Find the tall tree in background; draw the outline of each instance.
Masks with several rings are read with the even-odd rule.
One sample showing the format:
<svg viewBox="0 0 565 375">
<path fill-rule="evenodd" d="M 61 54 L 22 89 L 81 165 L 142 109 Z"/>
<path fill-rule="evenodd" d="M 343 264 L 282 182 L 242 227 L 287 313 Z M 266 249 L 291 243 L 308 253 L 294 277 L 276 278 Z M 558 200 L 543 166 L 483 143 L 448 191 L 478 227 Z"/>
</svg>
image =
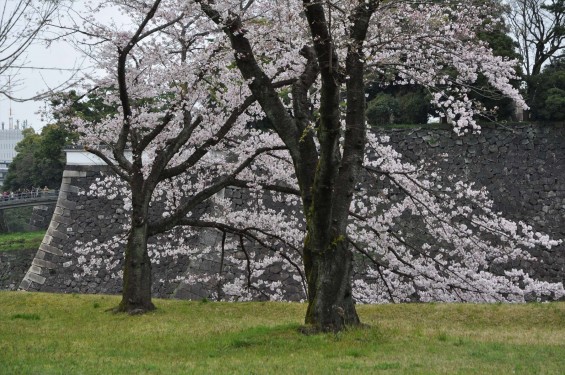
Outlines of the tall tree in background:
<svg viewBox="0 0 565 375">
<path fill-rule="evenodd" d="M 33 128 L 27 128 L 22 131 L 24 138 L 16 145 L 15 150 L 17 154 L 9 167 L 3 186 L 4 191 L 14 191 L 23 188 L 28 188 L 31 186 L 36 186 L 37 179 L 34 172 L 35 159 L 34 152 L 39 142 L 40 137 Z"/>
<path fill-rule="evenodd" d="M 376 82 L 374 90 L 371 90 L 371 85 L 369 85 L 367 96 L 368 101 L 367 106 L 367 122 L 373 126 L 377 125 L 398 124 L 426 124 L 433 108 L 430 103 L 431 97 L 427 91 L 421 86 L 415 85 L 380 87 Z M 371 95 L 372 91 L 376 91 L 377 95 Z"/>
<path fill-rule="evenodd" d="M 536 77 L 541 73 L 544 65 L 552 60 L 563 56 L 565 49 L 565 0 L 508 0 L 509 12 L 507 19 L 513 35 L 519 46 L 519 52 L 522 57 L 522 63 L 528 102 L 535 102 L 537 93 Z M 532 113 L 535 119 L 537 113 Z"/>
<path fill-rule="evenodd" d="M 74 89 L 67 92 L 60 92 L 50 96 L 49 101 L 50 106 L 53 110 L 49 113 L 53 115 L 53 121 L 63 125 L 71 131 L 74 130 L 73 124 L 69 119 L 79 118 L 90 123 L 99 123 L 105 117 L 117 113 L 117 105 L 114 103 L 106 103 L 103 97 L 96 92 L 89 92 L 83 95 L 79 95 Z M 109 92 L 113 90 L 106 90 Z"/>
<path fill-rule="evenodd" d="M 551 59 L 556 58 L 561 56 L 565 47 L 565 2 L 562 0 L 513 0 L 508 1 L 509 7 L 509 12 L 508 21 L 511 27 L 512 32 L 518 43 L 520 55 L 523 56 L 523 61 L 524 73 L 527 79 L 541 73 L 543 65 Z"/>
<path fill-rule="evenodd" d="M 555 59 L 549 64 L 544 67 L 539 75 L 531 78 L 531 83 L 536 89 L 536 94 L 529 103 L 533 114 L 537 120 L 546 121 L 561 121 L 565 120 L 565 57 L 559 59 Z"/>
</svg>

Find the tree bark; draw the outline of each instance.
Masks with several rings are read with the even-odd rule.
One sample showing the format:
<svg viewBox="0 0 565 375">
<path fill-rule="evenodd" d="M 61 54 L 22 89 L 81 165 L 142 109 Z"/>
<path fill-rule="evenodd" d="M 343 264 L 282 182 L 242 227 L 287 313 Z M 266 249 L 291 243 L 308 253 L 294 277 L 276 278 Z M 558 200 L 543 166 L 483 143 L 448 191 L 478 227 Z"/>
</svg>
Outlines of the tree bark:
<svg viewBox="0 0 565 375">
<path fill-rule="evenodd" d="M 360 4 L 353 12 L 345 69 L 347 105 L 345 133 L 341 133 L 339 108 L 340 100 L 340 77 L 338 61 L 330 31 L 330 19 L 326 20 L 322 5 L 305 0 L 304 5 L 318 59 L 322 81 L 319 128 L 320 153 L 312 190 L 312 206 L 307 210 L 308 232 L 304 250 L 304 261 L 308 287 L 308 306 L 305 322 L 318 331 L 340 331 L 347 327 L 360 324 L 352 295 L 351 277 L 353 256 L 346 241 L 348 218 L 354 187 L 358 180 L 366 143 L 363 46 L 370 19 L 375 9 L 375 3 L 369 2 Z M 339 138 L 344 135 L 343 154 L 339 150 Z"/>
<path fill-rule="evenodd" d="M 156 309 L 151 300 L 151 287 L 152 283 L 151 266 L 151 262 L 147 250 L 147 240 L 148 236 L 147 223 L 144 222 L 138 225 L 132 225 L 130 233 L 128 237 L 125 253 L 125 258 L 123 274 L 123 284 L 122 299 L 117 309 L 120 312 L 127 312 L 131 314 L 139 314 Z"/>
<path fill-rule="evenodd" d="M 310 241 L 307 237 L 304 252 L 304 260 L 308 289 L 308 306 L 305 319 L 305 323 L 312 326 L 315 331 L 330 332 L 340 331 L 349 326 L 355 326 L 360 324 L 360 320 L 357 314 L 352 296 L 351 280 L 352 266 L 352 253 L 343 237 L 337 237 L 328 247 L 322 251 L 310 248 Z"/>
</svg>

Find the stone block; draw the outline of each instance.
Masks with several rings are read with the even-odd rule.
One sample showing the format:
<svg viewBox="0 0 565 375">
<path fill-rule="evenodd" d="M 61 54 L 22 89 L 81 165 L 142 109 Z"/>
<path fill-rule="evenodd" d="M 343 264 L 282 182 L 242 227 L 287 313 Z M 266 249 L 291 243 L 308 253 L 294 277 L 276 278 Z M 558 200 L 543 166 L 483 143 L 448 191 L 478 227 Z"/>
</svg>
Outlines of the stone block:
<svg viewBox="0 0 565 375">
<path fill-rule="evenodd" d="M 26 290 L 30 287 L 31 283 L 31 281 L 25 278 L 24 278 L 20 284 L 18 289 L 21 290 Z"/>
<path fill-rule="evenodd" d="M 33 262 L 32 260 L 32 265 L 33 265 L 44 268 L 50 269 L 54 269 L 56 268 L 56 264 L 52 263 L 52 262 L 40 259 L 34 258 Z"/>
<path fill-rule="evenodd" d="M 57 230 L 48 229 L 47 233 L 53 237 L 53 238 L 57 238 L 63 240 L 68 240 L 69 236 L 68 235 Z"/>
<path fill-rule="evenodd" d="M 61 215 L 57 215 L 52 218 L 52 221 L 54 221 L 61 224 L 68 225 L 72 225 L 75 221 L 68 217 L 60 216 Z"/>
<path fill-rule="evenodd" d="M 42 243 L 39 247 L 39 249 L 45 252 L 60 256 L 64 253 L 59 249 L 58 248 L 45 243 Z"/>
<path fill-rule="evenodd" d="M 29 272 L 39 275 L 42 273 L 42 268 L 37 266 L 31 265 L 28 271 Z"/>
<path fill-rule="evenodd" d="M 64 199 L 59 199 L 57 206 L 58 204 L 58 206 L 68 210 L 72 210 L 76 209 L 77 204 L 75 202 Z"/>
<path fill-rule="evenodd" d="M 472 137 L 468 136 L 470 137 L 465 138 L 465 144 L 470 145 L 477 145 L 479 143 L 477 138 Z"/>
<path fill-rule="evenodd" d="M 61 191 L 69 193 L 73 193 L 78 194 L 80 190 L 77 186 L 71 185 L 64 185 L 62 186 L 61 187 Z"/>
<path fill-rule="evenodd" d="M 26 278 L 31 281 L 38 284 L 43 285 L 45 282 L 46 278 L 37 274 L 30 272 L 29 271 L 26 275 Z"/>
<path fill-rule="evenodd" d="M 42 244 L 45 244 L 50 245 L 52 243 L 53 237 L 51 235 L 47 234 L 46 234 L 43 239 Z M 41 246 L 40 247 L 41 249 Z"/>
<path fill-rule="evenodd" d="M 64 170 L 63 175 L 63 177 L 76 177 L 83 178 L 87 176 L 87 172 L 85 171 L 78 171 Z"/>
</svg>

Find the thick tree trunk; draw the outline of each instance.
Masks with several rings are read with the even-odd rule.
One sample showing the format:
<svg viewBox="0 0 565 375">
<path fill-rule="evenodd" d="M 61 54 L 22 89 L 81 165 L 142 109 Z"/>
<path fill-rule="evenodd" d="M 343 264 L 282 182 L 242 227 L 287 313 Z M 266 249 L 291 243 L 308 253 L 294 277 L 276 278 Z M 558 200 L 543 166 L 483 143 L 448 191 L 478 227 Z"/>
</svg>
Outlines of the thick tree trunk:
<svg viewBox="0 0 565 375">
<path fill-rule="evenodd" d="M 126 247 L 123 277 L 123 285 L 122 300 L 117 310 L 121 312 L 127 312 L 131 314 L 139 314 L 156 309 L 151 300 L 151 287 L 152 283 L 151 264 L 147 249 L 147 223 L 139 225 L 132 225 Z"/>
<path fill-rule="evenodd" d="M 303 0 L 303 10 L 309 25 L 312 39 L 312 47 L 304 47 L 300 53 L 308 60 L 304 72 L 293 86 L 294 117 L 289 117 L 289 112 L 275 89 L 271 78 L 263 71 L 255 58 L 251 44 L 245 35 L 241 19 L 235 17 L 225 22 L 220 13 L 207 2 L 199 1 L 205 13 L 222 28 L 230 40 L 238 67 L 252 92 L 288 149 L 293 161 L 302 197 L 304 212 L 308 222 L 307 236 L 303 256 L 308 286 L 309 305 L 305 321 L 316 330 L 327 331 L 341 330 L 349 325 L 358 325 L 359 321 L 351 294 L 352 255 L 345 239 L 349 208 L 357 178 L 357 173 L 362 163 L 365 141 L 364 63 L 363 45 L 370 19 L 380 2 L 374 1 L 359 2 L 349 18 L 352 23 L 350 34 L 353 43 L 349 43 L 346 71 L 342 70 L 332 35 L 331 14 L 326 15 L 324 2 Z M 310 113 L 309 90 L 319 75 L 321 79 L 320 102 L 316 124 L 319 149 L 316 150 L 314 137 L 308 129 L 314 119 Z M 340 105 L 342 97 L 341 86 L 346 76 L 347 91 L 346 132 L 342 132 Z M 339 140 L 343 135 L 345 139 L 342 145 Z M 340 150 L 343 145 L 343 156 Z"/>
<path fill-rule="evenodd" d="M 320 331 L 339 331 L 346 327 L 361 324 L 353 301 L 351 279 L 353 257 L 346 240 L 346 231 L 353 192 L 362 164 L 366 140 L 365 110 L 364 61 L 363 47 L 370 19 L 379 3 L 373 1 L 359 2 L 349 17 L 352 23 L 350 30 L 345 70 L 347 108 L 344 133 L 339 108 L 342 99 L 340 81 L 342 76 L 339 67 L 339 62 L 331 32 L 331 15 L 326 13 L 322 3 L 304 0 L 304 9 L 310 28 L 321 76 L 320 114 L 318 122 L 319 156 L 312 189 L 312 204 L 309 208 L 305 199 L 305 210 L 308 222 L 308 232 L 304 252 L 304 259 L 308 288 L 308 308 L 305 322 Z M 340 143 L 341 136 L 345 140 Z"/>
<path fill-rule="evenodd" d="M 360 324 L 352 295 L 351 281 L 352 267 L 352 253 L 341 235 L 324 250 L 309 249 L 310 242 L 307 238 L 304 253 L 305 268 L 308 286 L 308 306 L 305 319 L 305 323 L 317 331 L 329 332 L 342 330 L 348 326 L 355 326 Z"/>
</svg>

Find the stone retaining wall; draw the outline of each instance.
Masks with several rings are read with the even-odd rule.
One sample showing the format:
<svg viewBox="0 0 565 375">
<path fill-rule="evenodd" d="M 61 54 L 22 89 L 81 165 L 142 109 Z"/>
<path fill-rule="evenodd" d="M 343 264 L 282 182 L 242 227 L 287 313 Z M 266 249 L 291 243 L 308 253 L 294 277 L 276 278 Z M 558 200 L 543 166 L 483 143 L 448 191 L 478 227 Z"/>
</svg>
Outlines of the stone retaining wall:
<svg viewBox="0 0 565 375">
<path fill-rule="evenodd" d="M 33 207 L 32 216 L 30 217 L 29 224 L 30 230 L 34 231 L 39 230 L 46 230 L 50 224 L 54 211 L 55 205 L 51 204 L 49 205 L 39 205 Z"/>
<path fill-rule="evenodd" d="M 527 222 L 538 231 L 547 233 L 555 239 L 565 239 L 565 124 L 544 125 L 514 124 L 505 126 L 486 125 L 480 134 L 457 137 L 448 125 L 435 127 L 430 129 L 424 127 L 408 129 L 384 130 L 397 150 L 409 161 L 417 162 L 423 159 L 434 160 L 445 174 L 454 174 L 464 181 L 469 182 L 474 181 L 478 187 L 486 187 L 494 201 L 494 209 L 510 219 Z M 524 262 L 518 266 L 527 269 L 531 276 L 544 280 L 557 282 L 565 280 L 565 243 L 548 251 L 535 248 L 531 254 L 540 259 L 540 263 Z M 447 154 L 447 160 L 443 158 L 442 154 Z"/>
<path fill-rule="evenodd" d="M 28 270 L 33 259 L 37 251 L 36 249 L 29 249 L 23 250 L 6 251 L 0 252 L 0 290 L 16 290 Z"/>
<path fill-rule="evenodd" d="M 103 198 L 95 198 L 84 194 L 96 179 L 110 172 L 106 166 L 68 166 L 64 172 L 59 196 L 49 228 L 29 269 L 20 285 L 20 289 L 32 291 L 76 293 L 120 293 L 122 289 L 121 279 L 101 266 L 95 275 L 77 276 L 82 270 L 77 261 L 80 254 L 80 247 L 91 241 L 104 242 L 115 236 L 126 236 L 123 227 L 127 220 L 120 199 L 110 200 Z M 224 284 L 239 276 L 227 261 L 222 262 L 217 251 L 201 256 L 179 256 L 152 265 L 153 281 L 153 295 L 157 297 L 169 297 L 189 299 L 205 299 L 215 298 L 232 299 L 237 297 L 218 293 L 219 282 L 215 280 L 197 281 L 189 284 L 171 280 L 178 276 L 197 277 L 218 271 L 222 263 L 223 273 L 222 277 Z M 281 265 L 270 268 L 267 278 L 271 280 L 287 280 L 288 288 L 285 299 L 292 300 L 304 299 L 300 283 L 290 279 L 288 272 L 284 272 Z M 184 238 L 195 250 L 219 245 L 222 236 L 212 230 L 205 230 L 196 235 Z M 157 236 L 148 241 L 153 244 L 159 244 L 160 240 Z M 124 255 L 117 251 L 117 261 L 121 263 Z M 202 214 L 208 207 L 200 207 L 198 212 Z M 121 264 L 116 268 L 121 270 Z M 108 259 L 105 255 L 100 258 Z M 178 236 L 187 236 L 183 233 Z"/>
<path fill-rule="evenodd" d="M 457 137 L 448 126 L 441 126 L 401 129 L 378 129 L 380 133 L 389 135 L 392 143 L 409 161 L 416 162 L 423 160 L 435 161 L 444 173 L 455 174 L 464 180 L 475 181 L 478 186 L 485 186 L 491 193 L 495 202 L 495 208 L 511 219 L 525 221 L 556 239 L 565 239 L 565 126 L 540 126 L 522 124 L 509 126 L 486 126 L 481 134 Z M 79 192 L 87 190 L 90 185 L 107 168 L 99 166 L 68 166 L 63 175 L 60 195 L 48 231 L 30 267 L 20 285 L 20 289 L 55 292 L 116 293 L 121 292 L 121 281 L 103 271 L 94 276 L 77 278 L 77 244 L 97 239 L 101 241 L 122 233 L 122 226 L 126 219 L 120 202 L 103 199 L 93 199 Z M 196 299 L 218 297 L 217 280 L 204 281 L 191 285 L 168 281 L 176 275 L 196 275 L 219 269 L 221 263 L 217 251 L 195 260 L 187 257 L 180 257 L 171 262 L 156 264 L 154 268 L 154 296 Z M 524 263 L 531 275 L 549 281 L 563 281 L 565 273 L 565 244 L 550 251 L 533 251 L 540 261 L 536 263 Z M 262 277 L 269 281 L 281 281 L 284 286 L 286 299 L 297 300 L 305 297 L 300 283 L 293 279 L 288 269 L 275 264 Z M 190 239 L 196 248 L 217 244 L 220 239 L 216 232 L 208 231 Z M 226 193 L 236 200 L 247 198 L 245 192 L 235 189 Z M 228 267 L 223 277 L 238 277 Z"/>
</svg>

